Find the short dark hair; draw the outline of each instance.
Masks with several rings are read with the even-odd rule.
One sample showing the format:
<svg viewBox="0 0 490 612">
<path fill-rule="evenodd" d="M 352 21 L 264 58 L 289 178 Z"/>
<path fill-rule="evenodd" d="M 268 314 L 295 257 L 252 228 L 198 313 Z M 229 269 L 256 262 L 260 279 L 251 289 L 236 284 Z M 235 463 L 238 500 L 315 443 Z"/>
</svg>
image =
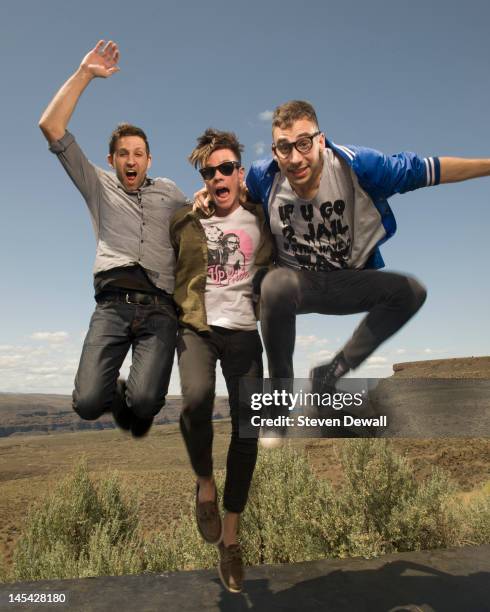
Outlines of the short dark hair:
<svg viewBox="0 0 490 612">
<path fill-rule="evenodd" d="M 143 139 L 145 143 L 146 151 L 149 156 L 150 150 L 148 139 L 144 131 L 140 128 L 131 124 L 127 123 L 120 123 L 114 130 L 111 135 L 109 142 L 109 154 L 114 155 L 116 148 L 117 142 L 120 138 L 128 136 L 137 136 Z"/>
<path fill-rule="evenodd" d="M 212 153 L 217 150 L 226 149 L 230 149 L 235 155 L 237 160 L 241 165 L 241 153 L 245 148 L 240 144 L 237 137 L 233 132 L 220 131 L 209 127 L 197 140 L 197 144 L 191 153 L 188 158 L 190 162 L 196 168 L 204 166 Z"/>
<path fill-rule="evenodd" d="M 300 100 L 291 100 L 277 107 L 273 113 L 272 122 L 272 128 L 278 127 L 281 128 L 288 128 L 296 121 L 300 119 L 307 119 L 313 122 L 318 128 L 318 121 L 315 110 L 309 102 Z"/>
</svg>

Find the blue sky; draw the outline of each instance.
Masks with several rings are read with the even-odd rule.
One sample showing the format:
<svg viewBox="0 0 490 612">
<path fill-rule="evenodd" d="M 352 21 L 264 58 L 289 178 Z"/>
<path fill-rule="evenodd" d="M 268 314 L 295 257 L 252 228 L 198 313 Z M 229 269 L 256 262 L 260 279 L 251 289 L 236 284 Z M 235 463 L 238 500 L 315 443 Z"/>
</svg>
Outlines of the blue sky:
<svg viewBox="0 0 490 612">
<path fill-rule="evenodd" d="M 0 148 L 2 175 L 2 280 L 0 356 L 0 391 L 69 393 L 93 305 L 92 268 L 95 244 L 85 204 L 48 148 L 36 124 L 42 111 L 61 84 L 75 70 L 84 54 L 101 38 L 118 41 L 121 51 L 120 72 L 109 80 L 95 80 L 83 96 L 69 126 L 91 160 L 104 166 L 109 132 L 119 121 L 131 121 L 148 132 L 153 153 L 152 174 L 171 178 L 190 196 L 200 185 L 199 176 L 185 160 L 197 137 L 208 126 L 236 131 L 246 148 L 245 165 L 266 154 L 270 144 L 269 111 L 290 98 L 309 99 L 317 109 L 322 130 L 337 143 L 371 146 L 389 154 L 408 149 L 426 155 L 490 157 L 488 111 L 490 107 L 488 2 L 471 0 L 453 5 L 439 0 L 404 3 L 389 1 L 353 2 L 271 0 L 244 4 L 212 0 L 206 3 L 166 1 L 68 3 L 55 0 L 43 3 L 22 0 L 10 4 L 1 21 L 3 142 Z M 400 230 L 382 250 L 388 269 L 411 272 L 428 287 L 428 301 L 415 319 L 381 348 L 358 373 L 362 376 L 389 376 L 394 361 L 488 354 L 490 178 L 426 189 L 391 199 Z M 328 357 L 349 337 L 360 317 L 301 316 L 297 323 L 296 375 L 305 375 L 315 359 Z M 179 392 L 178 375 L 174 370 L 170 391 Z"/>
</svg>

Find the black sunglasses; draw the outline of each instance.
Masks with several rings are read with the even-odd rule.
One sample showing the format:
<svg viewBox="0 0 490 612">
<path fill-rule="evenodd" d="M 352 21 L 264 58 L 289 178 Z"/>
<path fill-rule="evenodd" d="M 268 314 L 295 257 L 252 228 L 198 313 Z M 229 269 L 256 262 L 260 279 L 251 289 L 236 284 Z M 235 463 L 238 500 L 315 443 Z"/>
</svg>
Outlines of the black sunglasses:
<svg viewBox="0 0 490 612">
<path fill-rule="evenodd" d="M 236 161 L 227 161 L 215 166 L 209 166 L 199 169 L 200 174 L 204 180 L 212 180 L 215 176 L 217 169 L 224 176 L 231 176 L 235 168 L 240 168 L 241 166 L 240 162 Z"/>
</svg>

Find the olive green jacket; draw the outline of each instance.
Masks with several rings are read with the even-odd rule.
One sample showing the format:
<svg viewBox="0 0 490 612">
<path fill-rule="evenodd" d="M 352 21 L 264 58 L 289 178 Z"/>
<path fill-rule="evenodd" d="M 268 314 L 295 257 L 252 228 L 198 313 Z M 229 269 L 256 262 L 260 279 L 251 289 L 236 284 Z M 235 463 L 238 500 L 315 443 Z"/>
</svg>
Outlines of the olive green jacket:
<svg viewBox="0 0 490 612">
<path fill-rule="evenodd" d="M 201 210 L 193 211 L 191 206 L 187 205 L 179 209 L 173 216 L 170 223 L 170 237 L 176 256 L 175 288 L 173 297 L 179 312 L 179 320 L 182 325 L 189 326 L 200 332 L 209 332 L 210 328 L 207 324 L 207 319 L 204 296 L 206 287 L 208 259 L 206 235 L 199 219 L 211 217 L 214 213 L 213 207 L 208 214 Z M 255 253 L 255 265 L 260 269 L 271 267 L 273 257 L 273 241 L 271 233 L 264 216 L 262 205 L 247 202 L 242 204 L 244 208 L 259 218 L 261 236 L 258 247 Z M 258 294 L 254 298 L 256 315 L 258 319 Z"/>
</svg>

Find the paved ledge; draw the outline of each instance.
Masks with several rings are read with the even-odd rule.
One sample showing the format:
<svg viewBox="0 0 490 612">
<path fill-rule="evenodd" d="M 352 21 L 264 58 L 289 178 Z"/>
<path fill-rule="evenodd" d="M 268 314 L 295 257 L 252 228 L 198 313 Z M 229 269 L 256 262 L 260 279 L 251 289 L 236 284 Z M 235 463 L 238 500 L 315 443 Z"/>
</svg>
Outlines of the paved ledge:
<svg viewBox="0 0 490 612">
<path fill-rule="evenodd" d="M 207 570 L 133 576 L 106 577 L 59 581 L 43 581 L 0 586 L 0 610 L 64 610 L 90 612 L 108 611 L 127 612 L 146 612 L 177 611 L 182 612 L 227 611 L 356 612 L 433 612 L 490 612 L 490 545 L 477 547 L 393 554 L 372 560 L 356 559 L 326 560 L 286 565 L 273 565 L 248 568 L 244 594 L 233 595 L 223 591 L 215 570 Z M 8 604 L 9 593 L 51 593 L 67 593 L 67 604 Z"/>
</svg>

